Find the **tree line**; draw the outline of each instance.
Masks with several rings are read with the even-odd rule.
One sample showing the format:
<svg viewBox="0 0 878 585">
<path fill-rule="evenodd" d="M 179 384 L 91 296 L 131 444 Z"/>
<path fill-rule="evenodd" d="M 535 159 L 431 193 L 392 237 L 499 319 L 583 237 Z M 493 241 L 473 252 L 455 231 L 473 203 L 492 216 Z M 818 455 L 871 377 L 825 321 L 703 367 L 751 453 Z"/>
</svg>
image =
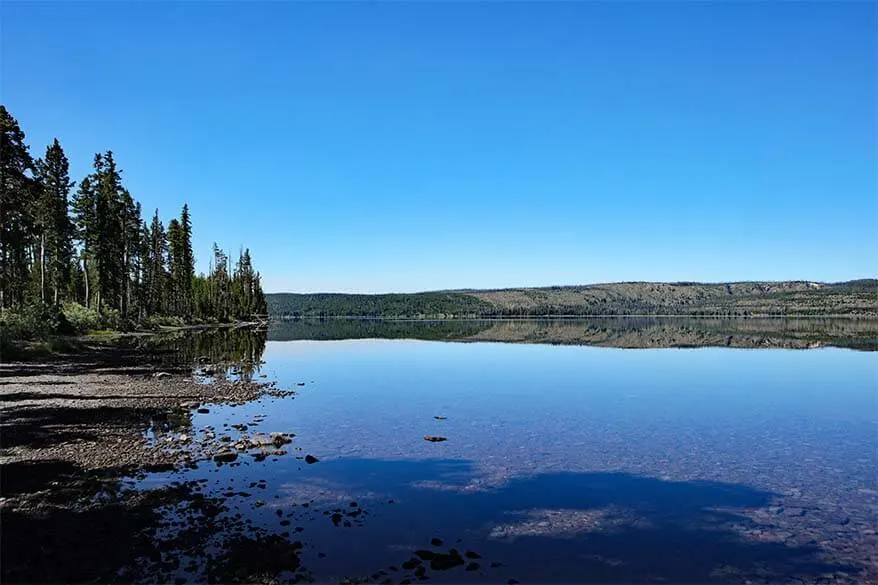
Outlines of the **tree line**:
<svg viewBox="0 0 878 585">
<path fill-rule="evenodd" d="M 147 224 L 141 206 L 123 184 L 122 173 L 112 151 L 95 154 L 91 172 L 76 183 L 69 178 L 69 161 L 58 139 L 48 146 L 43 157 L 34 159 L 17 120 L 0 104 L 2 139 L 0 146 L 0 308 L 5 313 L 37 308 L 74 313 L 78 310 L 92 311 L 108 322 L 132 324 L 170 317 L 182 322 L 242 320 L 268 312 L 259 274 L 254 268 L 249 250 L 242 250 L 233 266 L 227 254 L 214 243 L 209 273 L 196 275 L 192 239 L 192 222 L 188 204 L 165 227 L 157 209 Z"/>
</svg>

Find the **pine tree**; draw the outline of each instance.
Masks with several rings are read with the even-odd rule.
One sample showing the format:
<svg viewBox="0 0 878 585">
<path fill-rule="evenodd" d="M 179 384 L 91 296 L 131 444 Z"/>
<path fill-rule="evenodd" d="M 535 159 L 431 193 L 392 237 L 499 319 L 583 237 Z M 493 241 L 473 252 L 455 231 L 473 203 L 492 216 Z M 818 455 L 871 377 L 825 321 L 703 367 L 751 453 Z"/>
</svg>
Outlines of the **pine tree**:
<svg viewBox="0 0 878 585">
<path fill-rule="evenodd" d="M 105 306 L 109 307 L 115 305 L 121 308 L 123 303 L 125 278 L 123 225 L 124 221 L 124 206 L 121 176 L 116 164 L 112 151 L 108 151 L 102 155 L 96 155 L 95 164 L 95 175 L 97 179 L 97 197 L 96 206 L 98 225 L 97 249 L 95 254 L 97 262 L 99 300 L 97 304 L 99 311 Z"/>
<path fill-rule="evenodd" d="M 29 245 L 35 230 L 30 202 L 35 192 L 35 183 L 33 179 L 34 163 L 25 140 L 25 135 L 17 121 L 4 106 L 0 104 L 0 308 L 20 306 L 24 299 L 24 285 L 29 275 Z"/>
<path fill-rule="evenodd" d="M 140 249 L 141 235 L 141 204 L 135 201 L 127 190 L 123 189 L 121 194 L 120 217 L 121 247 L 123 274 L 123 283 L 124 289 L 121 293 L 120 310 L 123 318 L 128 318 L 133 299 L 137 296 L 139 288 L 142 282 Z"/>
<path fill-rule="evenodd" d="M 230 317 L 230 279 L 228 269 L 228 256 L 214 242 L 213 247 L 213 264 L 210 278 L 213 297 L 213 304 L 214 317 L 223 322 L 228 321 Z"/>
<path fill-rule="evenodd" d="M 168 240 L 157 209 L 152 220 L 149 232 L 149 248 L 147 254 L 147 312 L 151 315 L 163 314 L 167 309 L 166 302 L 167 279 L 166 260 L 168 252 Z"/>
<path fill-rule="evenodd" d="M 74 232 L 74 239 L 79 242 L 78 260 L 81 264 L 80 272 L 83 279 L 83 304 L 87 307 L 93 307 L 92 299 L 94 294 L 96 277 L 93 259 L 96 246 L 98 233 L 96 201 L 97 197 L 95 187 L 92 182 L 92 176 L 86 176 L 80 183 L 79 189 L 74 196 L 72 204 Z"/>
<path fill-rule="evenodd" d="M 53 304 L 57 307 L 70 281 L 73 252 L 73 226 L 68 214 L 68 199 L 71 189 L 75 183 L 69 179 L 69 162 L 57 138 L 47 149 L 45 158 L 37 162 L 37 178 L 40 188 L 40 196 L 37 202 L 35 221 L 39 233 L 40 251 L 40 297 L 42 302 L 46 302 L 47 287 L 51 287 Z"/>
<path fill-rule="evenodd" d="M 183 303 L 183 288 L 181 284 L 183 277 L 183 258 L 184 254 L 183 247 L 183 235 L 179 220 L 175 218 L 168 223 L 169 269 L 168 296 L 170 313 L 174 315 L 182 315 L 184 310 Z"/>
<path fill-rule="evenodd" d="M 180 236 L 181 253 L 180 264 L 180 279 L 179 283 L 182 307 L 185 314 L 191 314 L 193 302 L 193 281 L 195 274 L 195 261 L 192 246 L 192 225 L 188 205 L 184 204 L 179 222 L 181 231 Z"/>
</svg>

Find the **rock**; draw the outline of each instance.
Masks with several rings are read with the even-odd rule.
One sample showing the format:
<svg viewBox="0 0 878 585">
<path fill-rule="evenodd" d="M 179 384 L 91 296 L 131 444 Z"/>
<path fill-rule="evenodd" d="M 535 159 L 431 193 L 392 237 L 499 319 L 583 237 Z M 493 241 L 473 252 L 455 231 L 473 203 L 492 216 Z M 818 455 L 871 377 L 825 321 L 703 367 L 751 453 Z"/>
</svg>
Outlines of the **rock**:
<svg viewBox="0 0 878 585">
<path fill-rule="evenodd" d="M 199 408 L 198 407 L 197 412 L 201 414 L 205 414 L 209 413 L 209 409 L 207 408 Z"/>
<path fill-rule="evenodd" d="M 222 453 L 219 453 L 213 456 L 214 461 L 219 462 L 232 462 L 236 460 L 238 456 L 237 453 L 231 452 L 226 452 Z"/>
<path fill-rule="evenodd" d="M 467 558 L 472 559 L 481 559 L 481 555 L 473 551 L 469 550 L 468 550 L 464 553 Z"/>
<path fill-rule="evenodd" d="M 437 556 L 437 553 L 427 550 L 417 550 L 413 553 L 422 560 L 431 560 Z"/>
<path fill-rule="evenodd" d="M 437 554 L 430 560 L 430 568 L 434 570 L 448 570 L 465 564 L 464 560 L 456 549 L 452 549 L 446 554 Z"/>
<path fill-rule="evenodd" d="M 480 569 L 480 565 L 479 564 L 474 562 L 471 562 L 466 566 L 465 570 L 468 571 L 476 571 Z"/>
<path fill-rule="evenodd" d="M 425 435 L 423 440 L 430 442 L 442 442 L 447 440 L 447 438 L 442 436 L 437 436 Z"/>
<path fill-rule="evenodd" d="M 274 438 L 263 434 L 256 434 L 251 439 L 251 443 L 256 446 L 270 446 L 274 444 Z"/>
<path fill-rule="evenodd" d="M 285 444 L 291 443 L 292 439 L 288 436 L 282 433 L 271 433 L 271 439 L 273 443 L 276 447 L 280 447 Z"/>
<path fill-rule="evenodd" d="M 518 581 L 515 579 L 510 579 L 507 581 L 507 585 L 518 585 L 519 581 Z"/>
<path fill-rule="evenodd" d="M 305 456 L 304 461 L 308 464 L 312 464 L 316 463 L 320 460 L 319 459 L 309 454 Z"/>
<path fill-rule="evenodd" d="M 437 416 L 432 417 L 437 420 L 445 420 L 448 418 L 445 416 L 441 416 L 437 415 Z"/>
<path fill-rule="evenodd" d="M 443 542 L 441 539 L 437 538 L 433 538 L 432 540 L 431 538 L 431 544 L 434 546 L 442 546 Z"/>
<path fill-rule="evenodd" d="M 421 559 L 414 557 L 402 563 L 403 569 L 410 570 L 422 564 Z"/>
</svg>

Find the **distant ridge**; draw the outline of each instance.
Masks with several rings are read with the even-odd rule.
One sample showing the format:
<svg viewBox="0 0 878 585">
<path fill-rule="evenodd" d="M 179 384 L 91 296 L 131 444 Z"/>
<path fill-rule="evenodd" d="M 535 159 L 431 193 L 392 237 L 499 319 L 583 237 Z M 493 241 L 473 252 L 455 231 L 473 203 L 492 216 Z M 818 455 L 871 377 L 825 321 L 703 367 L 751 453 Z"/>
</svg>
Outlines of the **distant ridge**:
<svg viewBox="0 0 878 585">
<path fill-rule="evenodd" d="M 524 288 L 488 289 L 463 289 L 414 293 L 366 294 L 322 293 L 271 293 L 266 295 L 269 313 L 273 318 L 306 317 L 358 317 L 421 318 L 638 315 L 733 316 L 841 316 L 878 317 L 878 278 L 830 283 L 806 280 L 790 281 L 749 281 L 718 283 L 676 282 L 628 282 Z"/>
</svg>

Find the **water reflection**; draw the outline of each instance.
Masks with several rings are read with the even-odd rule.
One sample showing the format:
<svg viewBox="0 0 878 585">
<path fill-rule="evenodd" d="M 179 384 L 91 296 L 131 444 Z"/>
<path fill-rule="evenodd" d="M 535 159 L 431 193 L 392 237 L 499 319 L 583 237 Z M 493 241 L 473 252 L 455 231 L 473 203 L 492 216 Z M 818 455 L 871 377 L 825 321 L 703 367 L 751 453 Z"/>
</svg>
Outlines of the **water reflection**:
<svg viewBox="0 0 878 585">
<path fill-rule="evenodd" d="M 870 351 L 878 350 L 878 320 L 860 319 L 801 318 L 797 319 L 714 319 L 631 317 L 627 318 L 562 319 L 544 319 L 417 321 L 365 319 L 308 319 L 275 321 L 269 329 L 269 339 L 273 341 L 362 339 L 404 339 L 564 344 L 627 348 L 691 347 L 775 348 L 806 349 L 831 346 Z"/>
<path fill-rule="evenodd" d="M 222 327 L 193 330 L 182 330 L 166 334 L 141 338 L 137 342 L 141 350 L 158 360 L 160 364 L 168 368 L 187 368 L 196 363 L 206 375 L 233 375 L 245 381 L 250 381 L 259 373 L 268 333 L 263 329 L 258 329 L 247 327 Z"/>
</svg>

